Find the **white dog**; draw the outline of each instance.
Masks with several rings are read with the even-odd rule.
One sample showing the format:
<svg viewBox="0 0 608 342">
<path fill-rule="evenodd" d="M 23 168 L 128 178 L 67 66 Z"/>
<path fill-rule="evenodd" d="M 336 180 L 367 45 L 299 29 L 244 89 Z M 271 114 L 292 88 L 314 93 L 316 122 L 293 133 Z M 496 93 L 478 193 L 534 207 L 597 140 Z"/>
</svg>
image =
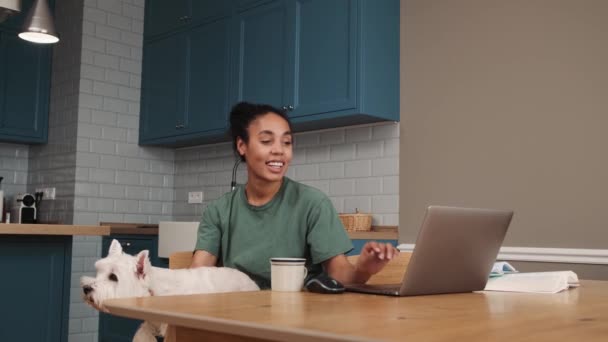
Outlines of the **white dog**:
<svg viewBox="0 0 608 342">
<path fill-rule="evenodd" d="M 95 278 L 85 276 L 81 278 L 81 285 L 83 289 L 83 298 L 88 304 L 101 311 L 108 312 L 104 305 L 105 300 L 116 298 L 156 296 L 245 291 L 256 291 L 260 288 L 245 274 L 235 269 L 222 267 L 203 267 L 191 269 L 179 269 L 173 270 L 151 266 L 147 249 L 134 256 L 123 253 L 121 245 L 117 240 L 113 240 L 107 257 L 99 260 L 95 264 L 98 273 Z M 166 325 L 152 322 L 144 322 L 140 327 L 133 338 L 133 342 L 156 341 L 155 336 L 164 336 L 166 329 Z"/>
</svg>

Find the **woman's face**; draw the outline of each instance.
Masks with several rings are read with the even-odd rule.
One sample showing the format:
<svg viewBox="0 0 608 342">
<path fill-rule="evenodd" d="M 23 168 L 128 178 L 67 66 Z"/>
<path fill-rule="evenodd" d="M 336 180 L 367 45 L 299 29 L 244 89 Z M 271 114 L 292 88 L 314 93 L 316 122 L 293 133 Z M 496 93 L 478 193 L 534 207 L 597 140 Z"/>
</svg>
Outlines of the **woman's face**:
<svg viewBox="0 0 608 342">
<path fill-rule="evenodd" d="M 270 182 L 279 181 L 283 178 L 291 161 L 293 152 L 292 147 L 292 135 L 287 121 L 280 116 L 274 113 L 267 113 L 256 118 L 248 127 L 249 140 L 247 143 L 238 137 L 237 147 L 240 154 L 245 156 L 248 166 L 249 178 L 253 177 Z"/>
</svg>

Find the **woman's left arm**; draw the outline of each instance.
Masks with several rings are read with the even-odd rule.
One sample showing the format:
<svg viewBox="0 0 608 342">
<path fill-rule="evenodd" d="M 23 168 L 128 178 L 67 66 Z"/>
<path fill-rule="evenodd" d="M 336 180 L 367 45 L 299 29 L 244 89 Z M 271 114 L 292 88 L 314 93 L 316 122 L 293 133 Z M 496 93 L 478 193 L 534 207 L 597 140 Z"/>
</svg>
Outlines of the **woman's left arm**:
<svg viewBox="0 0 608 342">
<path fill-rule="evenodd" d="M 379 272 L 393 258 L 400 252 L 391 244 L 379 243 L 374 241 L 370 241 L 363 246 L 361 253 L 355 265 L 351 264 L 344 254 L 335 256 L 322 263 L 327 273 L 333 278 L 344 284 L 363 284 L 373 275 Z"/>
</svg>

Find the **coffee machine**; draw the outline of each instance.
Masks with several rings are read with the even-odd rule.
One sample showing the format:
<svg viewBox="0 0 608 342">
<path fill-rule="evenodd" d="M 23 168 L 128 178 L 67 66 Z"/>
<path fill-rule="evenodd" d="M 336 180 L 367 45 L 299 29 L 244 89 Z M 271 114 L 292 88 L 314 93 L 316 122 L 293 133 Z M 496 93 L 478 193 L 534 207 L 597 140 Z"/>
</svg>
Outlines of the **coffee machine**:
<svg viewBox="0 0 608 342">
<path fill-rule="evenodd" d="M 19 194 L 15 196 L 15 200 L 12 206 L 11 213 L 11 221 L 14 223 L 37 223 L 37 202 L 35 196 L 28 193 L 24 194 Z"/>
</svg>

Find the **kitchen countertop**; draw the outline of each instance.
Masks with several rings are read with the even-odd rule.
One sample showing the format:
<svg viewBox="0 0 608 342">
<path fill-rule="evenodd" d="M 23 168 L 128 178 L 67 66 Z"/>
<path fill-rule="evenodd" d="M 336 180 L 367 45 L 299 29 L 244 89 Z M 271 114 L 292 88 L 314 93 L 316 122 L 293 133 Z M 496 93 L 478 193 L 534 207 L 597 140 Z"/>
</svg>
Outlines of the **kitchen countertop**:
<svg viewBox="0 0 608 342">
<path fill-rule="evenodd" d="M 101 226 L 110 226 L 110 234 L 131 235 L 158 235 L 158 224 L 129 223 L 111 222 L 100 222 Z"/>
<path fill-rule="evenodd" d="M 371 231 L 346 231 L 351 239 L 378 240 L 398 240 L 398 226 L 372 226 Z"/>
<path fill-rule="evenodd" d="M 46 224 L 6 224 L 0 223 L 0 235 L 77 235 L 93 235 L 97 236 L 102 235 L 110 235 L 110 226 L 104 226 L 74 225 Z"/>
</svg>

